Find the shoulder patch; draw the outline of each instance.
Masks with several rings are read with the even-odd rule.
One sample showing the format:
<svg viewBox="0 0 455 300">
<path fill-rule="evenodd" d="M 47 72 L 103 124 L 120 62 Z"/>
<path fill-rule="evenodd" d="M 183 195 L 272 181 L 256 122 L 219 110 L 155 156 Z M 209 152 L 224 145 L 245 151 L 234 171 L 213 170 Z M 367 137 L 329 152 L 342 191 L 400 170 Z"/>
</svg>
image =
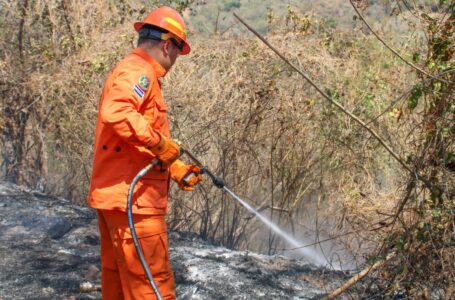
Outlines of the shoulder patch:
<svg viewBox="0 0 455 300">
<path fill-rule="evenodd" d="M 135 83 L 133 87 L 134 91 L 141 100 L 143 99 L 145 93 L 143 89 L 142 89 L 136 84 Z"/>
<path fill-rule="evenodd" d="M 140 88 L 144 89 L 142 90 L 147 90 L 149 88 L 150 82 L 150 81 L 146 75 L 141 75 L 139 78 L 138 83 Z"/>
</svg>

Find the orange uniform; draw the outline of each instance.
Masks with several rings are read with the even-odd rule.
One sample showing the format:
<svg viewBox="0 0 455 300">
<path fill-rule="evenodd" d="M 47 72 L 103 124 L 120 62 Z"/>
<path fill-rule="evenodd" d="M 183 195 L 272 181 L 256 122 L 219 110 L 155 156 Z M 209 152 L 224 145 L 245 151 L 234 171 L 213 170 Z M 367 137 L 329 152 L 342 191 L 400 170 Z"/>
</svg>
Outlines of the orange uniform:
<svg viewBox="0 0 455 300">
<path fill-rule="evenodd" d="M 157 131 L 170 138 L 169 125 L 166 113 L 167 107 L 162 95 L 158 78 L 165 75 L 165 70 L 142 49 L 137 48 L 112 70 L 106 82 L 100 99 L 95 141 L 93 170 L 88 202 L 91 207 L 99 209 L 113 209 L 125 211 L 127 194 L 129 185 L 136 174 L 155 158 L 149 149 L 159 141 Z M 157 169 L 151 171 L 141 179 L 137 186 L 133 201 L 133 213 L 162 215 L 166 214 L 169 177 L 169 170 L 161 171 Z"/>
<path fill-rule="evenodd" d="M 98 211 L 101 240 L 102 282 L 103 299 L 113 300 L 118 299 L 153 299 L 153 291 L 146 278 L 136 253 L 128 226 L 126 211 L 126 202 L 128 189 L 135 175 L 144 167 L 156 158 L 149 149 L 160 141 L 158 132 L 169 138 L 170 134 L 167 116 L 167 107 L 162 95 L 159 79 L 167 72 L 141 48 L 137 48 L 112 70 L 105 84 L 100 101 L 94 149 L 94 160 L 92 178 L 88 198 L 89 205 Z M 169 182 L 169 169 L 164 170 L 154 169 L 142 178 L 136 187 L 133 199 L 133 211 L 135 224 L 139 239 L 155 280 L 164 299 L 175 299 L 173 276 L 169 262 L 164 216 L 167 210 Z"/>
</svg>

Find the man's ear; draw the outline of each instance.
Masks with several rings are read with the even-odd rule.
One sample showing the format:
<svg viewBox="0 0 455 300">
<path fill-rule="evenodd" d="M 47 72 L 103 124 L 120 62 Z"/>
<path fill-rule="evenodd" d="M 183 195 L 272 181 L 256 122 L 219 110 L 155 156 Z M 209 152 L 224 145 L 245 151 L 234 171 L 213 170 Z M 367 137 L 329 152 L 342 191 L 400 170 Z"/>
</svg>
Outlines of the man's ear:
<svg viewBox="0 0 455 300">
<path fill-rule="evenodd" d="M 170 43 L 171 43 L 169 39 L 164 41 L 163 41 L 162 45 L 163 53 L 165 57 L 169 56 L 169 51 Z"/>
</svg>

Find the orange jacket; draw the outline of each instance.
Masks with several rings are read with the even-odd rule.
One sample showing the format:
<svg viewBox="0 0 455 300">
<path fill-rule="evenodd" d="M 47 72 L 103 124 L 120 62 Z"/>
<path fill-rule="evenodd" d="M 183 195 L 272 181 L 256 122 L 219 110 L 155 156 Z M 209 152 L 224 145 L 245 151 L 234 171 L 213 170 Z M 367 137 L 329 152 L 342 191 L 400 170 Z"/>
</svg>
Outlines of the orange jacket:
<svg viewBox="0 0 455 300">
<path fill-rule="evenodd" d="M 162 95 L 159 79 L 167 72 L 142 49 L 137 48 L 114 67 L 105 83 L 100 100 L 94 148 L 94 158 L 92 175 L 88 198 L 89 205 L 95 209 L 118 210 L 125 211 L 128 188 L 134 177 L 138 172 L 155 158 L 149 149 L 159 141 L 157 131 L 170 138 L 169 125 L 166 112 L 167 107 Z M 137 183 L 133 203 L 133 213 L 145 214 L 164 215 L 167 209 L 169 182 L 169 171 L 152 170 Z"/>
</svg>

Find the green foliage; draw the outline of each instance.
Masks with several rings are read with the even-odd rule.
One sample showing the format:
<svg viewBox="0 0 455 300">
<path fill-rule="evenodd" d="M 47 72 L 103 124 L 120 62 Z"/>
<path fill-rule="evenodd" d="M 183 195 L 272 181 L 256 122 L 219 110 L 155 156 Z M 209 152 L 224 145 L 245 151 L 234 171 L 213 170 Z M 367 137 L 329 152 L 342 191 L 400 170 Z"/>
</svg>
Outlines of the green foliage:
<svg viewBox="0 0 455 300">
<path fill-rule="evenodd" d="M 174 6 L 176 10 L 180 12 L 181 14 L 186 9 L 192 6 L 195 1 L 196 0 L 167 0 L 168 3 L 165 4 L 169 5 Z"/>
<path fill-rule="evenodd" d="M 336 18 L 332 16 L 327 16 L 329 17 L 325 17 L 322 21 L 324 25 L 328 28 L 334 29 L 339 25 L 337 20 Z"/>
<path fill-rule="evenodd" d="M 430 230 L 431 226 L 429 223 L 425 223 L 418 229 L 417 234 L 417 239 L 422 242 L 428 242 L 430 239 Z"/>
<path fill-rule="evenodd" d="M 291 5 L 288 5 L 287 9 L 287 13 L 286 20 L 292 27 L 294 32 L 302 33 L 306 32 L 310 29 L 311 25 L 311 21 L 309 17 L 305 15 L 304 16 L 300 16 Z"/>
<path fill-rule="evenodd" d="M 412 111 L 413 110 L 416 108 L 419 102 L 419 99 L 422 97 L 423 93 L 422 87 L 421 84 L 416 84 L 412 89 L 410 95 L 410 96 L 408 99 L 408 109 Z"/>
<path fill-rule="evenodd" d="M 413 52 L 412 61 L 426 67 L 426 72 L 435 75 L 442 72 L 447 73 L 436 80 L 428 81 L 428 76 L 415 69 L 416 77 L 425 81 L 413 85 L 407 99 L 409 130 L 409 143 L 415 146 L 408 150 L 407 162 L 416 174 L 420 174 L 427 180 L 423 183 L 409 185 L 416 180 L 410 175 L 408 186 L 410 193 L 401 203 L 408 203 L 400 213 L 404 221 L 402 225 L 401 244 L 395 241 L 387 241 L 388 245 L 393 245 L 402 250 L 403 257 L 396 264 L 407 265 L 410 270 L 418 271 L 405 274 L 395 271 L 392 286 L 399 284 L 410 292 L 420 285 L 428 287 L 440 286 L 450 299 L 450 292 L 440 282 L 453 280 L 453 273 L 446 267 L 453 264 L 453 236 L 454 226 L 453 193 L 455 164 L 453 162 L 453 155 L 455 147 L 455 136 L 452 131 L 454 114 L 452 109 L 454 93 L 453 86 L 454 75 L 447 72 L 455 67 L 454 53 L 455 47 L 454 35 L 455 15 L 446 14 L 452 10 L 454 2 L 440 1 L 438 6 L 432 3 L 431 12 L 423 6 L 418 8 L 422 21 L 420 25 L 424 30 L 426 45 L 415 43 L 418 50 Z M 412 218 L 407 219 L 406 211 L 413 211 Z M 427 53 L 422 53 L 420 49 L 427 49 Z"/>
<path fill-rule="evenodd" d="M 446 165 L 450 164 L 454 164 L 455 162 L 455 153 L 451 151 L 447 152 L 444 158 L 444 162 Z"/>
<path fill-rule="evenodd" d="M 398 250 L 399 251 L 403 251 L 404 249 L 405 244 L 405 240 L 402 238 L 400 238 L 395 241 L 395 246 Z"/>
<path fill-rule="evenodd" d="M 370 92 L 366 92 L 363 98 L 363 106 L 368 109 L 371 110 L 373 108 L 373 104 L 376 96 L 375 95 L 374 93 Z"/>
<path fill-rule="evenodd" d="M 241 5 L 240 0 L 223 0 L 223 4 L 224 10 L 229 11 L 233 9 L 237 9 L 241 7 Z"/>
</svg>

